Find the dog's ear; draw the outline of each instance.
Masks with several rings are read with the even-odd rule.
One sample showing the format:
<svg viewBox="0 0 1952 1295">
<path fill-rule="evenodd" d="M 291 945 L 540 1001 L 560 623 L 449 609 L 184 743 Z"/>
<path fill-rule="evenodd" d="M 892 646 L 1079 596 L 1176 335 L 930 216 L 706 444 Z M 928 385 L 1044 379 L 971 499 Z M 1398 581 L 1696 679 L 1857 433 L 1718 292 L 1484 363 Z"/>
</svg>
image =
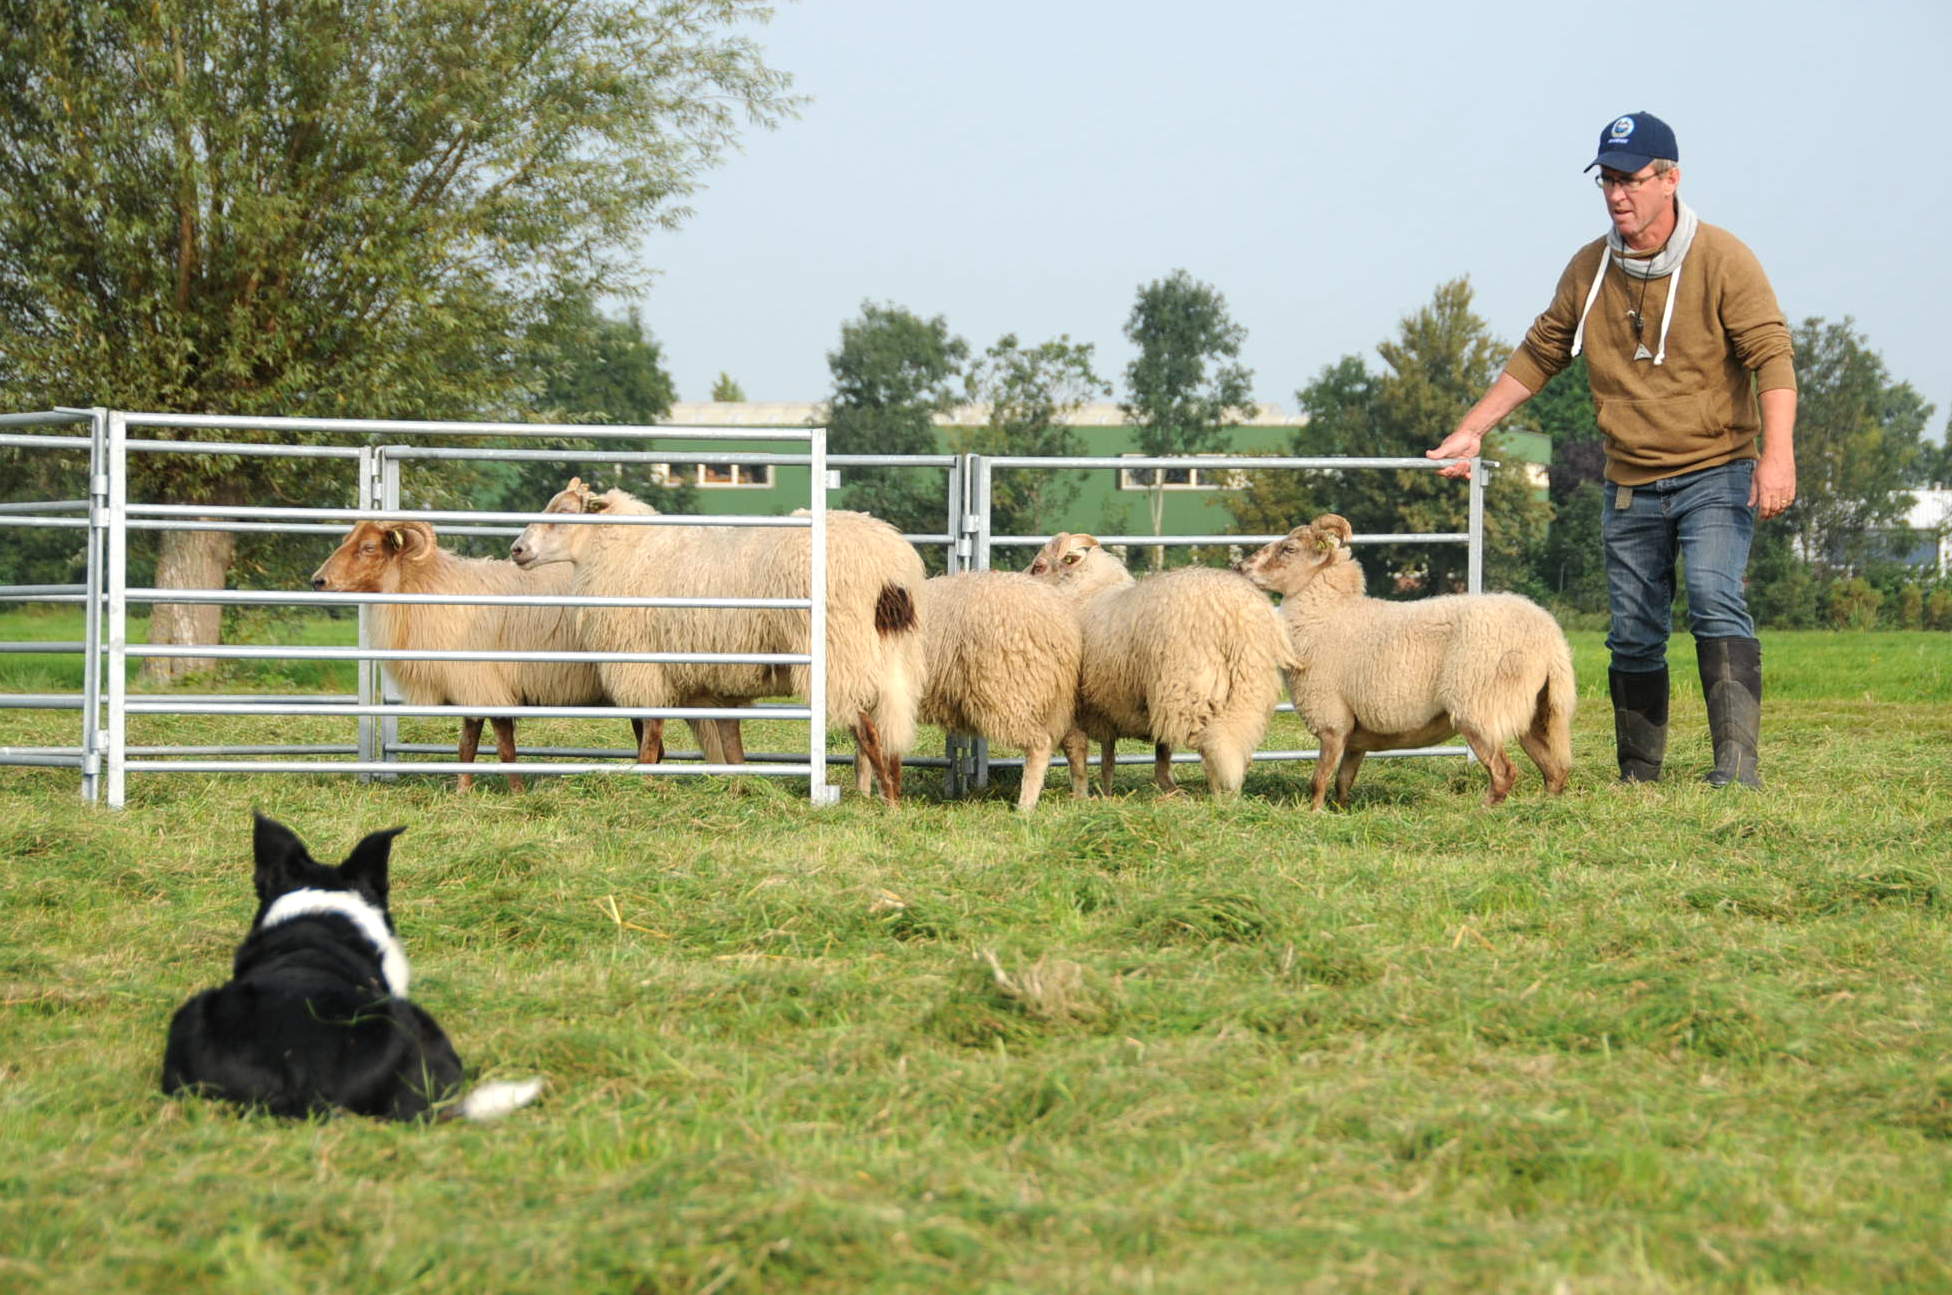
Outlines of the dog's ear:
<svg viewBox="0 0 1952 1295">
<path fill-rule="evenodd" d="M 261 901 L 268 902 L 301 882 L 308 868 L 316 866 L 303 842 L 288 827 L 254 811 L 255 888 Z"/>
<path fill-rule="evenodd" d="M 365 889 L 383 909 L 386 905 L 388 889 L 388 866 L 392 839 L 405 830 L 404 826 L 369 834 L 358 843 L 339 869 L 342 882 Z"/>
</svg>

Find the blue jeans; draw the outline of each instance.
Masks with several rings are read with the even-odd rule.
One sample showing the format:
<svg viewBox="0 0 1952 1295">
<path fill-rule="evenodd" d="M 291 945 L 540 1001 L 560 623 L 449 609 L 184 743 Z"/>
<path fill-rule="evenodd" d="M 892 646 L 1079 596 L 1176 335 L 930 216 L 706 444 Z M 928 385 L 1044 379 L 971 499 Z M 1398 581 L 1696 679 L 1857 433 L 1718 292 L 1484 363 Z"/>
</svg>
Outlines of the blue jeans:
<svg viewBox="0 0 1952 1295">
<path fill-rule="evenodd" d="M 1629 507 L 1617 508 L 1620 486 L 1606 482 L 1603 534 L 1611 618 L 1607 642 L 1615 671 L 1640 674 L 1663 669 L 1670 632 L 1677 557 L 1684 560 L 1690 630 L 1696 638 L 1755 637 L 1743 587 L 1756 516 L 1748 501 L 1756 461 L 1747 459 L 1634 487 Z"/>
</svg>

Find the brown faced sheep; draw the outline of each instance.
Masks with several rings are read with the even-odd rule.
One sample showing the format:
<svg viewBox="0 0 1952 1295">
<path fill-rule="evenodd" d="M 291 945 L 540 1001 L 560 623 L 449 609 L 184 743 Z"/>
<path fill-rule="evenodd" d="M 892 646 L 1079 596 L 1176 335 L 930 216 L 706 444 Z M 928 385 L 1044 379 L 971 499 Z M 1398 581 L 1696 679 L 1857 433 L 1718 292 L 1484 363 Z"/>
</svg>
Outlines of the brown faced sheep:
<svg viewBox="0 0 1952 1295">
<path fill-rule="evenodd" d="M 1052 538 L 1032 563 L 1031 573 L 1065 591 L 1079 606 L 1084 655 L 1078 722 L 1086 734 L 1103 742 L 1102 789 L 1111 792 L 1118 737 L 1146 737 L 1155 743 L 1155 780 L 1162 790 L 1173 790 L 1169 756 L 1176 746 L 1198 750 L 1215 795 L 1236 795 L 1280 695 L 1282 670 L 1294 662 L 1287 638 L 1268 600 L 1236 573 L 1199 567 L 1171 570 L 1139 581 L 1091 535 L 1062 533 Z"/>
<path fill-rule="evenodd" d="M 311 578 L 313 588 L 325 592 L 437 594 L 547 595 L 568 593 L 567 570 L 523 571 L 509 561 L 461 557 L 440 547 L 434 529 L 424 522 L 360 522 Z M 492 719 L 501 761 L 515 761 L 514 719 L 501 712 L 527 704 L 571 706 L 603 703 L 604 695 L 596 670 L 587 664 L 548 662 L 406 660 L 385 662 L 384 668 L 412 704 L 480 707 Z M 371 617 L 377 646 L 391 650 L 474 650 L 575 651 L 579 646 L 570 609 L 542 606 L 495 606 L 374 604 Z M 464 718 L 458 759 L 471 764 L 477 753 L 483 719 Z M 469 790 L 473 776 L 464 772 L 458 790 Z M 524 788 L 520 774 L 509 775 L 515 790 Z"/>
<path fill-rule="evenodd" d="M 1068 758 L 1073 795 L 1086 796 L 1088 749 L 1084 734 L 1073 727 L 1081 671 L 1082 637 L 1075 605 L 1058 590 L 1016 572 L 978 571 L 932 578 L 923 587 L 923 615 L 927 648 L 927 683 L 921 705 L 921 718 L 952 732 L 1008 743 L 1024 749 L 1025 765 L 1016 806 L 1027 813 L 1036 806 L 1054 748 L 1061 744 Z"/>
<path fill-rule="evenodd" d="M 912 748 L 925 668 L 918 604 L 925 573 L 919 556 L 894 528 L 865 514 L 831 510 L 828 517 L 827 604 L 827 706 L 829 722 L 852 730 L 858 742 L 857 787 L 865 793 L 876 778 L 890 803 L 900 799 L 900 757 Z M 526 568 L 565 562 L 573 567 L 572 589 L 577 595 L 620 596 L 806 598 L 809 590 L 810 531 L 804 528 L 671 526 L 533 523 L 510 549 L 517 564 Z M 805 654 L 808 650 L 808 612 L 797 609 L 697 608 L 584 608 L 578 621 L 582 644 L 590 650 Z M 605 690 L 624 704 L 663 707 L 710 698 L 721 704 L 808 691 L 808 667 L 721 663 L 613 663 L 598 667 Z M 649 516 L 655 511 L 621 489 L 597 495 L 578 478 L 550 500 L 545 512 Z M 639 760 L 651 764 L 661 755 L 661 725 L 651 720 L 646 726 Z"/>
<path fill-rule="evenodd" d="M 1332 768 L 1338 803 L 1344 803 L 1367 751 L 1425 746 L 1461 732 L 1490 775 L 1487 806 L 1504 800 L 1517 775 L 1503 748 L 1514 735 L 1544 776 L 1547 792 L 1561 792 L 1570 769 L 1570 722 L 1574 704 L 1574 678 L 1568 641 L 1552 616 L 1531 601 L 1512 594 L 1467 594 L 1394 602 L 1366 597 L 1363 570 L 1346 546 L 1353 535 L 1348 521 L 1330 513 L 1263 547 L 1238 565 L 1255 584 L 1284 596 L 1281 609 L 1301 664 L 1288 677 L 1295 709 L 1318 737 L 1321 753 L 1312 784 L 1314 809 L 1322 809 Z"/>
</svg>

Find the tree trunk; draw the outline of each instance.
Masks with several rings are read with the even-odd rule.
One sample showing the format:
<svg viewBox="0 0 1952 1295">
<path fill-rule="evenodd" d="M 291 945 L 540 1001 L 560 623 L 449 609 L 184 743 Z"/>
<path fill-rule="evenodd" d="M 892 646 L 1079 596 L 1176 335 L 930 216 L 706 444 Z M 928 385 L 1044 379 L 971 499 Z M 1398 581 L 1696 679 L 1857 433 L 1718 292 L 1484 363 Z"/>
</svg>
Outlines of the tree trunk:
<svg viewBox="0 0 1952 1295">
<path fill-rule="evenodd" d="M 1157 538 L 1163 534 L 1163 514 L 1165 493 L 1162 484 L 1153 487 L 1149 494 L 1148 504 L 1152 535 Z M 1164 546 L 1152 545 L 1150 559 L 1150 571 L 1157 572 L 1164 568 Z M 1159 481 L 1163 482 L 1165 469 L 1154 469 Z"/>
<path fill-rule="evenodd" d="M 160 588 L 195 589 L 223 589 L 234 556 L 235 540 L 233 533 L 220 531 L 162 531 L 155 584 Z M 148 641 L 153 644 L 215 644 L 221 639 L 222 606 L 207 604 L 156 604 L 152 609 Z M 191 674 L 216 668 L 215 658 L 193 657 L 156 657 L 144 659 L 140 678 L 145 682 L 170 682 Z"/>
</svg>

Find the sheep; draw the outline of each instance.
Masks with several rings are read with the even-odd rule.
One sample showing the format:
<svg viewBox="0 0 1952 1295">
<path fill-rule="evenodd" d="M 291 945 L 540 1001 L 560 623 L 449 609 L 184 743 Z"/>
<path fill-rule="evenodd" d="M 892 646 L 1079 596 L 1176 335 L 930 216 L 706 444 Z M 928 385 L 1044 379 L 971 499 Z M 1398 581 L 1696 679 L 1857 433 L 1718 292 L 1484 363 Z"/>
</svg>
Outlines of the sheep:
<svg viewBox="0 0 1952 1295">
<path fill-rule="evenodd" d="M 1398 603 L 1366 597 L 1363 570 L 1347 547 L 1353 532 L 1344 517 L 1326 513 L 1242 560 L 1237 568 L 1259 587 L 1282 595 L 1281 610 L 1302 665 L 1288 675 L 1295 709 L 1319 738 L 1320 756 L 1312 781 L 1313 809 L 1323 809 L 1331 769 L 1336 770 L 1336 802 L 1344 805 L 1366 752 L 1428 745 L 1461 732 L 1491 777 L 1486 805 L 1504 801 L 1517 776 L 1504 748 L 1514 735 L 1542 774 L 1549 794 L 1563 791 L 1571 764 L 1570 724 L 1575 700 L 1572 660 L 1567 640 L 1554 618 L 1535 603 L 1513 594 L 1461 594 Z"/>
<path fill-rule="evenodd" d="M 827 609 L 827 706 L 829 722 L 852 730 L 859 746 L 856 786 L 864 795 L 877 778 L 889 803 L 900 800 L 901 758 L 913 745 L 925 667 L 918 604 L 925 575 L 920 557 L 892 526 L 860 512 L 828 512 Z M 517 566 L 573 565 L 572 588 L 578 595 L 696 597 L 721 596 L 803 598 L 808 594 L 810 531 L 804 528 L 626 526 L 537 522 L 528 526 L 510 549 Z M 583 644 L 594 650 L 750 653 L 807 653 L 809 616 L 801 609 L 584 608 L 578 622 Z M 620 663 L 598 667 L 606 691 L 626 704 L 663 707 L 708 698 L 722 704 L 808 690 L 808 667 L 729 663 Z M 576 477 L 543 510 L 550 513 L 649 515 L 656 511 L 621 489 L 597 494 Z M 652 764 L 662 757 L 661 724 L 651 721 L 640 744 L 639 761 Z"/>
<path fill-rule="evenodd" d="M 328 592 L 523 595 L 565 594 L 570 584 L 568 571 L 525 571 L 505 560 L 462 557 L 440 547 L 434 528 L 424 522 L 360 522 L 310 578 L 313 589 Z M 592 665 L 554 662 L 403 660 L 384 665 L 407 699 L 415 704 L 475 706 L 490 712 L 501 761 L 515 761 L 514 718 L 493 712 L 526 705 L 589 705 L 607 701 L 596 670 Z M 375 604 L 371 616 L 378 645 L 388 650 L 478 650 L 575 651 L 579 646 L 570 609 L 544 606 Z M 474 763 L 484 720 L 464 718 L 458 756 L 462 763 Z M 464 772 L 457 781 L 460 792 L 471 789 L 474 776 Z M 514 790 L 525 789 L 520 774 L 509 774 Z"/>
<path fill-rule="evenodd" d="M 1236 573 L 1200 567 L 1171 570 L 1139 581 L 1090 534 L 1060 533 L 1051 539 L 1030 566 L 1030 573 L 1066 591 L 1079 607 L 1084 651 L 1078 722 L 1086 734 L 1102 742 L 1101 789 L 1110 795 L 1115 767 L 1115 742 L 1118 737 L 1149 737 L 1155 744 L 1155 782 L 1162 791 L 1175 791 L 1169 760 L 1175 746 L 1198 750 L 1215 795 L 1235 796 L 1280 696 L 1282 670 L 1295 664 L 1287 637 L 1270 602 Z"/>
<path fill-rule="evenodd" d="M 1061 592 L 1017 572 L 979 571 L 935 577 L 922 587 L 928 677 L 920 708 L 921 718 L 948 731 L 1003 742 L 1022 748 L 1026 758 L 1016 806 L 1023 813 L 1035 809 L 1054 747 L 1061 745 L 1067 755 L 1074 797 L 1088 795 L 1088 747 L 1084 734 L 1073 725 L 1081 672 L 1082 636 L 1075 607 Z"/>
</svg>

